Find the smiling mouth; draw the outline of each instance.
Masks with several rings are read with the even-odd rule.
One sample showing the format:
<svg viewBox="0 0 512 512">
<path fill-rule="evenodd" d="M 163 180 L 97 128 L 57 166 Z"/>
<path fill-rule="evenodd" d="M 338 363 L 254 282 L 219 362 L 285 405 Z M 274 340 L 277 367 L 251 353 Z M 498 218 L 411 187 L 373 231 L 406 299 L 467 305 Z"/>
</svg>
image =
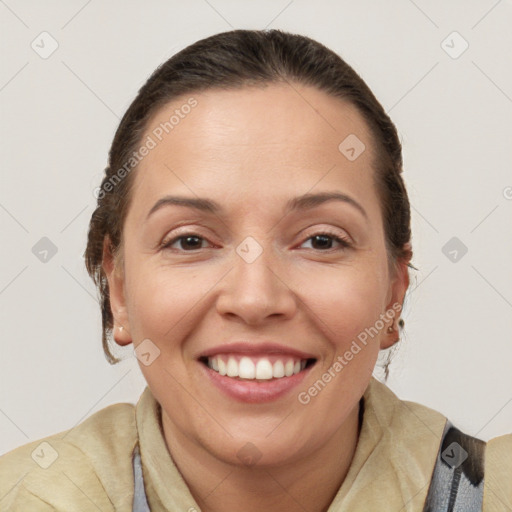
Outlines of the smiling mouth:
<svg viewBox="0 0 512 512">
<path fill-rule="evenodd" d="M 296 375 L 312 366 L 316 363 L 316 359 L 312 358 L 308 359 L 301 359 L 290 356 L 286 356 L 274 354 L 272 355 L 259 357 L 255 356 L 245 356 L 238 354 L 220 354 L 212 356 L 199 358 L 199 361 L 212 370 L 223 376 L 229 377 L 241 381 L 249 380 L 254 381 L 265 381 L 282 379 Z"/>
</svg>

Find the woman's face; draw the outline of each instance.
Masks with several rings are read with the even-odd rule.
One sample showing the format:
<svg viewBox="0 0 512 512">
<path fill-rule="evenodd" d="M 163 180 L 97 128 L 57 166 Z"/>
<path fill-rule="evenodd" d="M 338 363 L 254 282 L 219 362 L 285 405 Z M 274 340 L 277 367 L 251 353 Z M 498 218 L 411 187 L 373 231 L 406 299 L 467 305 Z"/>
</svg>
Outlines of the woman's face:
<svg viewBox="0 0 512 512">
<path fill-rule="evenodd" d="M 191 95 L 197 104 L 184 97 L 161 109 L 151 120 L 141 142 L 150 148 L 135 172 L 132 200 L 124 228 L 124 273 L 113 273 L 107 256 L 105 265 L 111 289 L 111 303 L 117 325 L 125 328 L 115 339 L 120 344 L 134 343 L 141 369 L 155 398 L 161 405 L 165 435 L 181 436 L 197 449 L 226 462 L 242 464 L 249 458 L 270 465 L 289 463 L 312 454 L 357 416 L 358 402 L 370 380 L 379 349 L 390 346 L 399 336 L 386 332 L 388 325 L 396 325 L 408 282 L 406 265 L 401 265 L 396 275 L 390 274 L 379 202 L 373 180 L 373 147 L 369 131 L 356 108 L 310 87 L 272 85 L 228 91 L 211 90 Z"/>
</svg>

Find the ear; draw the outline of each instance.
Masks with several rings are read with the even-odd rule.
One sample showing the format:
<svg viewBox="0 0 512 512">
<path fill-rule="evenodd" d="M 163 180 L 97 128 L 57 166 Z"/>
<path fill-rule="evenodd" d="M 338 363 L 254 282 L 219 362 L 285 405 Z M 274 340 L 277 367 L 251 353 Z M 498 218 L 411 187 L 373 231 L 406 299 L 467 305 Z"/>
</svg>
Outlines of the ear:
<svg viewBox="0 0 512 512">
<path fill-rule="evenodd" d="M 132 340 L 129 327 L 129 322 L 124 293 L 124 270 L 120 267 L 119 260 L 112 256 L 110 239 L 108 235 L 104 238 L 103 247 L 102 267 L 108 280 L 109 289 L 110 305 L 114 320 L 113 331 L 113 336 L 116 343 L 122 346 L 130 344 Z"/>
<path fill-rule="evenodd" d="M 399 321 L 403 307 L 404 298 L 409 285 L 409 280 L 408 265 L 410 258 L 398 261 L 394 273 L 391 277 L 388 293 L 386 310 L 387 314 L 387 320 L 380 341 L 380 348 L 385 349 L 389 348 L 397 342 L 399 338 Z M 388 332 L 389 327 L 393 328 L 392 332 Z"/>
</svg>

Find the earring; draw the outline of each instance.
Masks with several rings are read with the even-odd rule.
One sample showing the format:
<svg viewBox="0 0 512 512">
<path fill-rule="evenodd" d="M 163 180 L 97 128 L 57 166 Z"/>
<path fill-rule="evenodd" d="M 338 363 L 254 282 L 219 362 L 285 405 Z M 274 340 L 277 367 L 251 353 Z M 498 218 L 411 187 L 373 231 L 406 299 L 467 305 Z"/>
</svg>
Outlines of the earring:
<svg viewBox="0 0 512 512">
<path fill-rule="evenodd" d="M 118 328 L 121 333 L 123 330 L 123 326 L 119 326 Z"/>
<path fill-rule="evenodd" d="M 394 330 L 393 326 L 389 326 L 387 329 L 388 334 L 389 333 L 392 333 Z"/>
</svg>

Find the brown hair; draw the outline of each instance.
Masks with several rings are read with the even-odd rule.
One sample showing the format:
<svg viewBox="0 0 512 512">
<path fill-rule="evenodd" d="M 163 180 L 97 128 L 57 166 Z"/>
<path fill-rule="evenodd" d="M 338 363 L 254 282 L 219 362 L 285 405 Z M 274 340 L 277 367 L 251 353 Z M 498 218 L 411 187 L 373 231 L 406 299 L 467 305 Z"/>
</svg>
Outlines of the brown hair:
<svg viewBox="0 0 512 512">
<path fill-rule="evenodd" d="M 117 262 L 122 261 L 122 235 L 124 222 L 131 200 L 131 187 L 134 177 L 132 168 L 136 168 L 132 156 L 141 141 L 150 118 L 163 106 L 179 96 L 216 88 L 229 89 L 283 82 L 312 86 L 334 97 L 342 99 L 355 106 L 368 124 L 373 135 L 376 154 L 374 179 L 380 200 L 388 257 L 392 267 L 400 261 L 409 261 L 412 256 L 410 245 L 410 205 L 402 176 L 402 159 L 401 146 L 395 126 L 362 78 L 339 56 L 320 43 L 307 37 L 278 30 L 233 30 L 208 37 L 185 48 L 158 67 L 142 87 L 124 115 L 116 132 L 109 153 L 109 163 L 97 195 L 97 206 L 90 220 L 87 247 L 84 255 L 87 270 L 97 286 L 100 296 L 102 316 L 102 343 L 107 360 L 112 364 L 119 361 L 110 351 L 109 340 L 113 327 L 113 316 L 110 305 L 109 288 L 102 262 L 104 240 L 108 237 L 111 252 Z"/>
</svg>

